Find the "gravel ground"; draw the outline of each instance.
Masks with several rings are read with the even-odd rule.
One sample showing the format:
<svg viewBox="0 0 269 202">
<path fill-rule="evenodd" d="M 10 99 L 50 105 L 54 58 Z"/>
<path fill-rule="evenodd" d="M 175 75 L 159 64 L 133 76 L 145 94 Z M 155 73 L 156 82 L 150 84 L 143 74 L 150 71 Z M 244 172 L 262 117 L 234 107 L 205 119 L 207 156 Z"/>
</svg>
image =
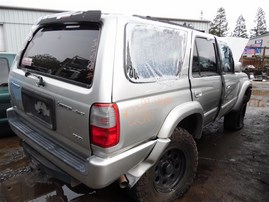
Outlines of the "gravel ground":
<svg viewBox="0 0 269 202">
<path fill-rule="evenodd" d="M 242 130 L 235 132 L 228 132 L 223 130 L 223 119 L 206 127 L 203 133 L 203 137 L 197 141 L 197 145 L 199 153 L 199 164 L 196 178 L 193 184 L 187 193 L 181 198 L 176 201 L 195 201 L 269 201 L 269 82 L 254 82 L 252 98 L 248 105 L 245 121 L 245 126 Z M 20 146 L 18 136 L 13 136 L 0 139 L 0 201 L 92 201 L 96 202 L 113 201 L 132 201 L 124 191 L 120 189 L 116 183 L 105 189 L 93 191 L 85 195 L 77 194 L 57 182 L 51 181 L 46 175 L 42 175 L 37 171 L 33 172 L 29 167 L 29 163 Z"/>
</svg>

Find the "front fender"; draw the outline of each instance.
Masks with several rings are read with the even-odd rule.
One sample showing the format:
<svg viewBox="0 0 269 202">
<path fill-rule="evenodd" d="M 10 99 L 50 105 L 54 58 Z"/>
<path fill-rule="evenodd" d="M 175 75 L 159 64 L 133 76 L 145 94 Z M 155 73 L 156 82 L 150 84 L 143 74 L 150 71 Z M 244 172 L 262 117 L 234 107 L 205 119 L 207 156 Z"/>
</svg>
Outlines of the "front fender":
<svg viewBox="0 0 269 202">
<path fill-rule="evenodd" d="M 241 89 L 239 93 L 237 101 L 232 110 L 233 111 L 237 111 L 240 109 L 240 105 L 241 106 L 244 99 L 244 95 L 245 95 L 248 88 L 252 88 L 252 84 L 250 80 L 245 80 L 242 85 Z M 251 94 L 248 95 L 248 98 L 247 102 L 249 99 Z"/>
<path fill-rule="evenodd" d="M 170 137 L 177 126 L 182 120 L 192 115 L 197 114 L 199 119 L 197 123 L 194 127 L 195 127 L 194 134 L 191 134 L 198 139 L 201 135 L 203 126 L 203 112 L 204 114 L 202 107 L 199 102 L 195 101 L 191 101 L 180 105 L 174 108 L 168 115 L 160 130 L 158 134 L 158 138 L 168 138 Z"/>
</svg>

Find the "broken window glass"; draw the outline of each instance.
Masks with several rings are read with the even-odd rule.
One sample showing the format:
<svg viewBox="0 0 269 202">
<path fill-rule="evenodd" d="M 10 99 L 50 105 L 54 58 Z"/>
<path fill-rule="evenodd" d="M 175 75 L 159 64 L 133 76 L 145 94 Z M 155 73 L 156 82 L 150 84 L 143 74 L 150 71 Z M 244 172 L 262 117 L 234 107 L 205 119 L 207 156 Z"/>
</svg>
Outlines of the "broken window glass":
<svg viewBox="0 0 269 202">
<path fill-rule="evenodd" d="M 186 50 L 187 32 L 182 30 L 163 27 L 153 25 L 137 24 L 128 24 L 126 27 L 126 49 L 125 68 L 126 74 L 129 79 L 134 82 L 152 82 L 164 80 L 178 79 L 181 72 Z"/>
</svg>

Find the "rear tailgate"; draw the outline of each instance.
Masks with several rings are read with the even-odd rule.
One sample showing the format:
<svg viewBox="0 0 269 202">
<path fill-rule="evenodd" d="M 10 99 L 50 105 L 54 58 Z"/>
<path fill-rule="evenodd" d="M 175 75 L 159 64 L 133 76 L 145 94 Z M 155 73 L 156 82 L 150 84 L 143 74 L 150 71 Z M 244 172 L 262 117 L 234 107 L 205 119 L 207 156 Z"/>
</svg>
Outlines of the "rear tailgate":
<svg viewBox="0 0 269 202">
<path fill-rule="evenodd" d="M 11 74 L 10 81 L 10 91 L 12 98 L 12 103 L 16 108 L 17 113 L 23 118 L 24 122 L 48 138 L 57 142 L 68 149 L 75 150 L 88 156 L 91 155 L 90 147 L 89 124 L 89 112 L 95 98 L 92 94 L 92 86 L 94 75 L 95 64 L 100 34 L 100 24 L 97 22 L 79 22 L 79 18 L 74 22 L 66 17 L 64 21 L 56 22 L 52 19 L 47 19 L 41 23 L 24 51 L 18 64 L 18 69 L 14 69 L 15 74 Z"/>
</svg>

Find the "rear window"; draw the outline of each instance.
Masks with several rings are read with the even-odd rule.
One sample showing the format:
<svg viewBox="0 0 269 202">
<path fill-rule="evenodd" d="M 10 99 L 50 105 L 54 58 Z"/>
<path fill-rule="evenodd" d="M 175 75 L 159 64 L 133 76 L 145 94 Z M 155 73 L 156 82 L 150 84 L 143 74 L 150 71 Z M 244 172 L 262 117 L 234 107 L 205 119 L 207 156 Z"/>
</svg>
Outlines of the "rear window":
<svg viewBox="0 0 269 202">
<path fill-rule="evenodd" d="M 33 38 L 29 43 L 22 58 L 21 67 L 42 74 L 85 87 L 90 87 L 92 83 L 99 38 L 100 30 L 98 25 L 58 25 L 56 26 L 39 28 Z"/>
</svg>

